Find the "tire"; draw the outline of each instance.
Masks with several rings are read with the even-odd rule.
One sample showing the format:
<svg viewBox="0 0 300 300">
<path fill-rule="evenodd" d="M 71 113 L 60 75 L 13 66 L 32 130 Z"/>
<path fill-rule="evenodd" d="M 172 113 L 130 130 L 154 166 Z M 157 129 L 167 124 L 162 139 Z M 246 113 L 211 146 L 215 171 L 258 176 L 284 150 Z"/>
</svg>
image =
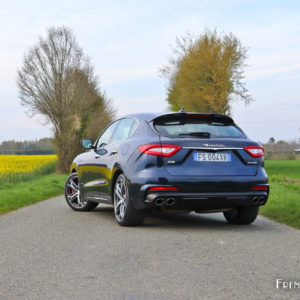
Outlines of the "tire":
<svg viewBox="0 0 300 300">
<path fill-rule="evenodd" d="M 142 210 L 136 210 L 132 205 L 130 199 L 126 177 L 122 174 L 120 174 L 115 181 L 113 195 L 114 211 L 115 217 L 119 225 L 124 226 L 138 226 L 144 223 L 145 216 L 145 212 Z"/>
<path fill-rule="evenodd" d="M 92 210 L 97 207 L 98 203 L 82 199 L 79 188 L 79 177 L 77 173 L 71 173 L 73 174 L 69 175 L 67 179 L 65 184 L 65 188 L 64 193 L 65 191 L 65 197 L 66 201 L 71 208 L 76 211 L 88 211 Z"/>
<path fill-rule="evenodd" d="M 259 210 L 259 206 L 246 206 L 242 207 L 238 207 L 228 212 L 223 213 L 225 218 L 229 223 L 234 224 L 242 224 L 246 225 L 251 223 L 254 222 L 257 217 Z"/>
</svg>

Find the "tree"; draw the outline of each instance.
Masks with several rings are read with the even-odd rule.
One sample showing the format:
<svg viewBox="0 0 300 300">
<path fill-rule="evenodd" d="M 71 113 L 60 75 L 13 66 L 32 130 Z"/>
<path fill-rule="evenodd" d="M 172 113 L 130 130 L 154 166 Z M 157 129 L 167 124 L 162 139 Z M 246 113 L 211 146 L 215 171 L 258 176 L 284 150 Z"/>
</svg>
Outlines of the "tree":
<svg viewBox="0 0 300 300">
<path fill-rule="evenodd" d="M 268 143 L 273 144 L 275 143 L 275 141 L 274 137 L 271 137 L 268 142 Z"/>
<path fill-rule="evenodd" d="M 54 140 L 58 156 L 58 171 L 67 172 L 74 156 L 80 151 L 79 144 L 79 139 L 86 135 L 92 133 L 92 137 L 96 137 L 95 128 L 96 126 L 98 133 L 106 124 L 110 122 L 113 115 L 113 110 L 109 106 L 104 96 L 99 89 L 93 68 L 77 42 L 75 37 L 70 29 L 63 26 L 64 27 L 54 27 L 49 29 L 45 38 L 39 36 L 37 44 L 34 47 L 29 49 L 28 53 L 24 56 L 23 67 L 18 71 L 17 80 L 21 104 L 29 108 L 28 112 L 32 115 L 38 114 L 43 115 L 52 126 L 54 133 Z"/>
<path fill-rule="evenodd" d="M 169 64 L 160 70 L 163 76 L 167 78 L 168 82 L 168 95 L 167 100 L 171 109 L 176 111 L 183 107 L 188 111 L 196 111 L 208 113 L 218 113 L 230 115 L 232 98 L 235 94 L 247 104 L 252 100 L 247 90 L 243 81 L 243 77 L 247 49 L 242 46 L 238 38 L 231 33 L 219 36 L 216 30 L 212 31 L 207 29 L 197 39 L 193 40 L 189 34 L 181 39 L 177 38 L 175 52 L 175 56 L 170 59 Z"/>
</svg>

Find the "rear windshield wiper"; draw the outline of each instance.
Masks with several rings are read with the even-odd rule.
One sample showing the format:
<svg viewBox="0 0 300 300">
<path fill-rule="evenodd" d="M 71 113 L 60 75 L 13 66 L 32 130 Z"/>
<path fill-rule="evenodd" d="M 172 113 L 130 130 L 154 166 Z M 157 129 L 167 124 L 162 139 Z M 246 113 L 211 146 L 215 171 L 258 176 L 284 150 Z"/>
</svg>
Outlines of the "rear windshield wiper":
<svg viewBox="0 0 300 300">
<path fill-rule="evenodd" d="M 178 135 L 181 136 L 192 136 L 204 138 L 210 138 L 211 134 L 208 132 L 190 132 L 188 133 L 183 133 Z"/>
</svg>

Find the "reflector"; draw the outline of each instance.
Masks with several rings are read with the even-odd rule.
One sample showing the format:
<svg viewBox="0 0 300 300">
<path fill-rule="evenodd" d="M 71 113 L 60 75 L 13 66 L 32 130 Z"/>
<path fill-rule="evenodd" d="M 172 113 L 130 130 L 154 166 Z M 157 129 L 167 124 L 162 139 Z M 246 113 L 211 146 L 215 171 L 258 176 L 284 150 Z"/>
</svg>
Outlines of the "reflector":
<svg viewBox="0 0 300 300">
<path fill-rule="evenodd" d="M 255 186 L 251 189 L 254 190 L 268 190 L 269 188 L 269 186 L 267 185 L 259 185 Z"/>
<path fill-rule="evenodd" d="M 156 186 L 154 187 L 150 187 L 149 186 L 148 191 L 178 191 L 178 188 L 176 187 L 160 186 Z"/>
</svg>

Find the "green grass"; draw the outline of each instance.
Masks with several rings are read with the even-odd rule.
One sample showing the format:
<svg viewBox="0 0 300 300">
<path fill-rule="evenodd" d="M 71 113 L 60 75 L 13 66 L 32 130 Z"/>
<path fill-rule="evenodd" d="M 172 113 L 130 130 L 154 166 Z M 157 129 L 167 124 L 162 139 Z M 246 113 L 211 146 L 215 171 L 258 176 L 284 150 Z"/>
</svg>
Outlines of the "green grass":
<svg viewBox="0 0 300 300">
<path fill-rule="evenodd" d="M 265 161 L 265 167 L 269 176 L 270 190 L 270 196 L 266 206 L 261 207 L 260 212 L 263 215 L 274 220 L 294 227 L 300 229 L 300 161 Z"/>
<path fill-rule="evenodd" d="M 17 209 L 40 201 L 48 199 L 55 196 L 60 195 L 64 193 L 64 185 L 67 175 L 65 174 L 58 174 L 52 173 L 54 174 L 40 176 L 40 177 L 23 182 L 15 183 L 5 183 L 1 185 L 0 190 L 0 215 Z"/>
<path fill-rule="evenodd" d="M 281 179 L 283 176 L 287 177 L 300 180 L 300 160 L 283 160 L 281 161 L 266 161 L 265 164 L 265 168 L 268 174 L 271 178 L 275 176 L 281 176 Z"/>
</svg>

